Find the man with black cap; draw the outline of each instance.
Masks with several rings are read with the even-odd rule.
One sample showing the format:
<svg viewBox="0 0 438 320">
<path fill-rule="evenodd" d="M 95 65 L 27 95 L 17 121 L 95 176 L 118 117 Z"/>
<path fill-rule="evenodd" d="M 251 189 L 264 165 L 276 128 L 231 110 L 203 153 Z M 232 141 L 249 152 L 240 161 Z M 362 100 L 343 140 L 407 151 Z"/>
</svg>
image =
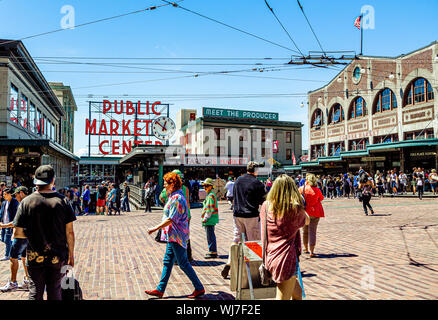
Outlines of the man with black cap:
<svg viewBox="0 0 438 320">
<path fill-rule="evenodd" d="M 17 200 L 13 196 L 13 190 L 9 188 L 3 189 L 3 196 L 5 200 L 1 205 L 0 214 L 0 221 L 3 225 L 7 225 L 14 220 L 16 215 L 19 204 Z M 1 233 L 1 241 L 5 243 L 6 247 L 5 248 L 5 255 L 0 261 L 9 261 L 12 242 L 12 236 L 13 228 L 2 228 Z"/>
<path fill-rule="evenodd" d="M 49 165 L 43 165 L 36 169 L 34 183 L 37 187 L 37 191 L 24 199 L 20 205 L 13 223 L 19 233 L 23 231 L 28 240 L 28 245 L 26 254 L 28 270 L 31 279 L 29 300 L 42 300 L 45 289 L 49 300 L 61 300 L 61 281 L 64 275 L 62 268 L 66 263 L 74 268 L 74 237 L 73 222 L 77 219 L 67 198 L 59 193 L 52 191 L 52 187 L 55 181 L 54 169 Z"/>
<path fill-rule="evenodd" d="M 13 234 L 13 238 L 10 253 L 10 267 L 11 275 L 10 279 L 6 285 L 0 288 L 0 291 L 4 292 L 15 291 L 16 289 L 20 289 L 29 290 L 29 286 L 30 284 L 28 272 L 26 265 L 26 250 L 28 241 L 24 233 L 20 230 L 14 229 Z M 28 195 L 28 189 L 24 186 L 19 186 L 14 191 L 15 198 L 19 203 Z M 17 275 L 19 264 L 18 260 L 20 256 L 21 258 L 25 274 L 23 282 L 18 286 L 17 279 Z M 14 228 L 13 221 L 8 224 L 0 224 L 0 228 Z"/>
<path fill-rule="evenodd" d="M 258 163 L 251 161 L 247 164 L 247 173 L 239 177 L 234 184 L 233 193 L 233 199 L 234 203 L 233 212 L 233 223 L 234 235 L 233 244 L 238 244 L 241 240 L 241 234 L 245 233 L 245 241 L 253 241 L 260 240 L 260 229 L 259 206 L 264 202 L 266 194 L 264 184 L 256 178 L 257 174 L 256 168 L 260 166 Z M 221 274 L 224 279 L 227 278 L 230 269 L 231 261 L 231 251 L 227 263 L 224 267 Z"/>
</svg>

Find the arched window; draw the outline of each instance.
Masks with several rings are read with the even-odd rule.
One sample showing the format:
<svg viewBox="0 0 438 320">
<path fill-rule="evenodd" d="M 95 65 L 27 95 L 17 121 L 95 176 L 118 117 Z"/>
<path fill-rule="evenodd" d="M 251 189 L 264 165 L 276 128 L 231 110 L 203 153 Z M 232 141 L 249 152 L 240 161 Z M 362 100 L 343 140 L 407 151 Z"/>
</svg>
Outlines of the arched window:
<svg viewBox="0 0 438 320">
<path fill-rule="evenodd" d="M 387 88 L 385 88 L 378 93 L 375 99 L 374 106 L 374 113 L 378 113 L 393 110 L 397 108 L 397 102 L 396 97 L 394 93 L 391 89 Z"/>
<path fill-rule="evenodd" d="M 322 110 L 318 108 L 314 112 L 311 119 L 311 128 L 319 129 L 324 123 L 324 119 Z"/>
<path fill-rule="evenodd" d="M 333 105 L 329 112 L 328 119 L 328 124 L 334 124 L 342 122 L 345 118 L 344 119 L 344 114 L 342 106 L 338 103 L 334 105 Z"/>
<path fill-rule="evenodd" d="M 404 106 L 419 104 L 425 102 L 434 101 L 434 95 L 432 87 L 430 83 L 426 79 L 422 78 L 417 78 L 412 81 L 407 87 L 405 91 L 405 101 Z"/>
<path fill-rule="evenodd" d="M 350 106 L 349 113 L 349 119 L 353 119 L 363 117 L 367 115 L 368 114 L 367 111 L 366 104 L 365 100 L 361 97 L 359 96 L 353 100 Z"/>
</svg>

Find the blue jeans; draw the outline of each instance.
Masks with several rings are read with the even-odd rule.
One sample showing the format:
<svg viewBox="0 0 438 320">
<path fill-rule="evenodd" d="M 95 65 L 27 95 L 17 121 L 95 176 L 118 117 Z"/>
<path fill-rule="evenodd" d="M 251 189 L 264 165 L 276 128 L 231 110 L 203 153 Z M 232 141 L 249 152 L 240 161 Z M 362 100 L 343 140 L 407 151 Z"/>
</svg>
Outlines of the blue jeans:
<svg viewBox="0 0 438 320">
<path fill-rule="evenodd" d="M 127 196 L 125 196 L 124 198 L 123 196 L 122 205 L 122 210 L 126 212 L 130 212 L 130 207 L 129 200 Z"/>
<path fill-rule="evenodd" d="M 181 246 L 175 242 L 168 242 L 166 250 L 163 261 L 163 269 L 161 278 L 160 282 L 157 287 L 157 290 L 164 293 L 169 279 L 171 274 L 172 269 L 176 259 L 180 268 L 181 268 L 191 281 L 195 288 L 195 290 L 200 290 L 204 289 L 204 288 L 191 265 L 188 261 L 186 249 Z"/>
<path fill-rule="evenodd" d="M 206 232 L 208 247 L 209 252 L 212 253 L 217 253 L 217 249 L 215 231 L 215 226 L 204 226 Z"/>
<path fill-rule="evenodd" d="M 5 243 L 6 247 L 5 248 L 5 256 L 9 258 L 12 244 L 11 238 L 12 236 L 12 228 L 2 228 L 1 231 L 1 241 Z"/>
</svg>

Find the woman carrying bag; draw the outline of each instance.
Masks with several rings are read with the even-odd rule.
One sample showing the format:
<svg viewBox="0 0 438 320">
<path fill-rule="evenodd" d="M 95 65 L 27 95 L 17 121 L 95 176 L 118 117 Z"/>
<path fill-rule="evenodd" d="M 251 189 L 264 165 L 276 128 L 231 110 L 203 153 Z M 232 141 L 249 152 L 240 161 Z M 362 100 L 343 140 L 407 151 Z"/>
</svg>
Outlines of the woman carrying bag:
<svg viewBox="0 0 438 320">
<path fill-rule="evenodd" d="M 311 174 L 306 174 L 306 182 L 304 186 L 299 189 L 305 200 L 306 205 L 305 210 L 310 218 L 310 223 L 303 228 L 303 242 L 305 249 L 305 253 L 309 254 L 309 245 L 310 247 L 310 256 L 311 258 L 315 257 L 314 251 L 316 243 L 316 236 L 317 228 L 320 218 L 324 216 L 324 211 L 321 202 L 324 198 L 321 192 L 317 187 L 317 183 L 315 175 Z"/>
<path fill-rule="evenodd" d="M 176 260 L 179 266 L 191 281 L 195 288 L 194 292 L 187 297 L 194 299 L 204 294 L 205 290 L 196 273 L 188 260 L 187 253 L 187 242 L 189 238 L 188 209 L 186 200 L 182 192 L 182 181 L 177 173 L 171 172 L 164 175 L 164 187 L 169 195 L 169 198 L 163 209 L 163 215 L 162 222 L 158 225 L 148 229 L 149 235 L 161 228 L 162 232 L 161 240 L 167 241 L 166 253 L 163 260 L 163 269 L 160 282 L 155 290 L 146 290 L 145 293 L 161 298 L 164 294 L 173 267 Z"/>
<path fill-rule="evenodd" d="M 283 173 L 275 180 L 266 200 L 263 204 L 260 211 L 261 233 L 266 240 L 265 257 L 264 265 L 266 269 L 272 277 L 272 279 L 277 285 L 276 299 L 280 300 L 301 299 L 301 289 L 296 280 L 299 268 L 298 261 L 298 256 L 301 250 L 301 242 L 299 229 L 310 222 L 310 219 L 305 212 L 303 200 L 293 179 Z"/>
</svg>

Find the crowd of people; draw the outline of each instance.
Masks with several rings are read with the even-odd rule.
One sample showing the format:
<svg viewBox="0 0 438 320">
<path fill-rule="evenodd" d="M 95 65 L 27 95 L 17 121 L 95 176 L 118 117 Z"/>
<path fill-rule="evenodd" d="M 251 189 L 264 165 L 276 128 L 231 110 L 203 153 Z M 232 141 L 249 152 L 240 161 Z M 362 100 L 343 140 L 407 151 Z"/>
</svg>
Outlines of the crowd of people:
<svg viewBox="0 0 438 320">
<path fill-rule="evenodd" d="M 411 172 L 403 172 L 396 169 L 380 172 L 378 169 L 374 175 L 367 174 L 372 185 L 370 190 L 372 195 L 381 197 L 385 194 L 393 196 L 411 193 L 422 199 L 425 191 L 430 191 L 434 195 L 438 195 L 438 175 L 436 169 L 427 171 L 423 168 L 413 168 Z M 317 185 L 324 197 L 332 199 L 345 197 L 346 198 L 358 198 L 360 193 L 360 177 L 365 171 L 361 168 L 354 174 L 350 172 L 336 175 L 316 175 Z M 302 186 L 305 178 L 299 175 L 295 179 L 296 183 Z"/>
<path fill-rule="evenodd" d="M 149 234 L 158 232 L 156 240 L 167 243 L 160 281 L 155 289 L 144 291 L 149 295 L 161 298 L 164 294 L 174 265 L 178 265 L 192 282 L 194 290 L 188 298 L 196 298 L 205 294 L 205 288 L 191 265 L 193 260 L 190 240 L 191 202 L 196 201 L 201 187 L 205 190 L 205 198 L 202 203 L 200 222 L 205 232 L 206 248 L 205 260 L 218 258 L 215 228 L 219 221 L 219 200 L 221 196 L 226 198 L 233 214 L 233 230 L 230 230 L 231 246 L 241 241 L 262 241 L 264 245 L 263 265 L 277 286 L 277 300 L 302 299 L 303 289 L 300 283 L 300 256 L 307 253 L 311 259 L 319 255 L 315 252 L 318 225 L 324 214 L 322 202 L 325 198 L 352 197 L 362 202 L 365 214 L 375 214 L 370 202 L 373 195 L 381 195 L 385 192 L 396 194 L 408 192 L 419 193 L 420 200 L 427 182 L 436 191 L 438 179 L 435 169 L 428 172 L 416 167 L 410 175 L 394 170 L 383 173 L 377 172 L 373 177 L 361 168 L 355 175 L 348 173 L 337 176 L 319 176 L 309 173 L 304 176 L 293 177 L 283 174 L 273 180 L 269 178 L 262 183 L 257 177 L 258 163 L 248 162 L 246 173 L 237 178 L 229 177 L 226 183 L 208 177 L 201 182 L 185 180 L 181 171 L 175 170 L 164 175 L 164 188 L 160 189 L 152 177 L 144 186 L 145 211 L 150 212 L 153 204 L 162 206 L 163 215 L 160 223 L 147 229 Z M 91 200 L 90 187 L 86 184 L 81 192 L 75 187 L 56 192 L 54 170 L 50 165 L 39 166 L 35 173 L 33 192 L 22 186 L 7 189 L 5 184 L 0 184 L 1 198 L 0 219 L 1 241 L 5 243 L 5 255 L 0 261 L 10 261 L 10 280 L 0 291 L 7 292 L 21 288 L 30 291 L 29 299 L 41 300 L 45 290 L 49 300 L 61 300 L 61 280 L 65 275 L 61 269 L 66 265 L 74 266 L 74 239 L 73 222 L 79 214 L 88 215 Z M 103 181 L 96 188 L 96 215 L 109 215 L 130 211 L 130 188 L 127 181 L 123 183 L 123 190 L 115 183 Z M 231 267 L 231 247 L 230 254 L 221 274 L 224 279 L 228 278 Z M 26 275 L 22 283 L 18 285 L 17 274 L 20 258 Z"/>
</svg>

